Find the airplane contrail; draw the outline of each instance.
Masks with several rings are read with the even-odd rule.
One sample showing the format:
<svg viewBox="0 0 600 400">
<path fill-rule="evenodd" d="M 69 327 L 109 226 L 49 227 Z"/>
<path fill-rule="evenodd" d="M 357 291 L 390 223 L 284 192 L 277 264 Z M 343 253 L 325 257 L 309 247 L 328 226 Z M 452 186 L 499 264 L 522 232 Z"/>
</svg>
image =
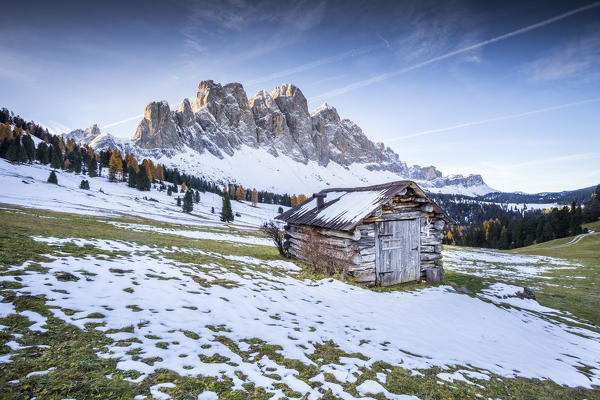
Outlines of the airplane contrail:
<svg viewBox="0 0 600 400">
<path fill-rule="evenodd" d="M 576 102 L 568 103 L 529 111 L 520 113 L 501 116 L 488 119 L 463 123 L 453 126 L 428 130 L 415 133 L 386 140 L 386 143 L 430 134 L 443 132 L 461 128 L 474 126 L 494 122 L 519 118 L 527 116 L 576 106 L 600 101 L 600 97 L 596 97 Z"/>
<path fill-rule="evenodd" d="M 104 129 L 115 126 L 134 120 L 144 117 L 144 114 L 140 114 L 129 118 L 114 122 L 100 127 L 100 129 Z"/>
<path fill-rule="evenodd" d="M 385 73 L 360 81 L 351 84 L 310 98 L 309 100 L 315 100 L 324 99 L 336 96 L 376 83 L 381 82 L 390 78 L 425 66 L 463 53 L 525 33 L 540 28 L 571 16 L 600 6 L 600 0 L 585 6 L 583 6 L 542 21 L 490 39 L 459 49 L 401 69 Z"/>
<path fill-rule="evenodd" d="M 275 79 L 291 75 L 308 70 L 316 68 L 320 66 L 329 64 L 370 52 L 378 46 L 366 46 L 368 47 L 357 48 L 340 54 L 316 60 L 296 67 L 281 71 L 262 77 L 243 82 L 243 86 L 248 86 L 266 82 Z"/>
</svg>

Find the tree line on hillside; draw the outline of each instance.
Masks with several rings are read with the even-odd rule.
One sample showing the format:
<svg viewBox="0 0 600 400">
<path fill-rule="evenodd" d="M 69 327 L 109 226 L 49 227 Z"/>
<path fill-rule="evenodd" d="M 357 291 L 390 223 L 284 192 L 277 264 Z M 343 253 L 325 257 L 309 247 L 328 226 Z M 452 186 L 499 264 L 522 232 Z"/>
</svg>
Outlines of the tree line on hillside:
<svg viewBox="0 0 600 400">
<path fill-rule="evenodd" d="M 475 197 L 476 200 L 483 201 L 492 201 L 500 203 L 513 203 L 517 204 L 532 203 L 556 203 L 566 205 L 571 204 L 574 200 L 579 206 L 587 201 L 595 190 L 595 186 L 590 187 L 568 191 L 539 193 L 535 194 L 519 193 L 494 192 Z"/>
<path fill-rule="evenodd" d="M 449 194 L 437 194 L 430 194 L 430 196 L 454 221 L 456 225 L 463 226 L 477 226 L 490 219 L 501 219 L 505 217 L 512 219 L 523 218 L 525 215 L 534 216 L 541 214 L 541 210 L 528 210 L 526 206 L 522 209 L 505 205 L 479 201 L 475 198 L 461 195 Z"/>
<path fill-rule="evenodd" d="M 583 216 L 584 222 L 594 222 L 600 219 L 600 185 L 598 185 L 592 195 L 590 200 L 585 203 L 584 207 Z"/>
<path fill-rule="evenodd" d="M 548 212 L 544 212 L 538 215 L 527 215 L 521 218 L 510 218 L 506 215 L 500 219 L 496 218 L 491 218 L 478 225 L 466 226 L 453 226 L 444 238 L 444 244 L 501 249 L 511 249 L 544 242 L 555 239 L 579 234 L 584 232 L 581 225 L 584 221 L 584 213 L 582 207 L 573 202 L 571 206 L 565 206 L 561 208 L 554 208 Z"/>
</svg>

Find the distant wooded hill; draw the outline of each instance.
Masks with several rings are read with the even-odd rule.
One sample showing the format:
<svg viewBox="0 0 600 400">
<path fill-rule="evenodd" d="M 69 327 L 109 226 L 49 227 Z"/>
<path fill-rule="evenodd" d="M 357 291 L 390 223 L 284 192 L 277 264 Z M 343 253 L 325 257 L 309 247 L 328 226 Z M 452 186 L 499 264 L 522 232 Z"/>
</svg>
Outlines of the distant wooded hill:
<svg viewBox="0 0 600 400">
<path fill-rule="evenodd" d="M 477 200 L 490 201 L 502 203 L 516 203 L 520 204 L 529 203 L 556 203 L 564 205 L 569 205 L 574 201 L 580 205 L 590 200 L 591 197 L 596 187 L 594 186 L 569 191 L 553 192 L 546 192 L 534 194 L 501 192 L 497 192 L 489 193 L 485 195 L 476 197 Z"/>
</svg>

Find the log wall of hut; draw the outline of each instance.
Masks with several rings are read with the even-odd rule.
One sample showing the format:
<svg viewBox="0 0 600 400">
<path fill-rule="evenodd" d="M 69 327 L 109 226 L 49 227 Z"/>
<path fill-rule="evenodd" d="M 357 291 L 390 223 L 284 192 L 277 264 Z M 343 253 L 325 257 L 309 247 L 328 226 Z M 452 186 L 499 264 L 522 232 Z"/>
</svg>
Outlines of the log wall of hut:
<svg viewBox="0 0 600 400">
<path fill-rule="evenodd" d="M 347 266 L 347 272 L 355 281 L 369 285 L 377 285 L 376 266 L 376 224 L 387 221 L 395 221 L 413 219 L 420 219 L 420 259 L 421 279 L 425 279 L 427 269 L 443 271 L 442 256 L 442 248 L 443 230 L 446 223 L 442 214 L 435 211 L 429 199 L 420 195 L 409 187 L 378 208 L 360 223 L 353 232 L 349 232 L 325 229 L 312 225 L 300 225 L 290 224 L 286 225 L 291 255 L 303 261 L 308 261 L 307 254 L 312 251 L 325 251 L 328 257 L 334 258 Z M 314 247 L 316 239 L 318 243 L 318 249 Z"/>
</svg>

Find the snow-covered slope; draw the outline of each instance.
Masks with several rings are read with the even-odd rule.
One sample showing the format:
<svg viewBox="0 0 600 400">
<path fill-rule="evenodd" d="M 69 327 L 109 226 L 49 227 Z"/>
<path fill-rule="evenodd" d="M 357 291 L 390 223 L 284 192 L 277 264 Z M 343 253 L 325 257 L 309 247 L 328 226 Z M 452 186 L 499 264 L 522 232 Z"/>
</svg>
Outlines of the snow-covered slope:
<svg viewBox="0 0 600 400">
<path fill-rule="evenodd" d="M 234 83 L 223 85 L 210 81 L 202 81 L 199 85 L 195 102 L 185 99 L 177 110 L 172 110 L 166 101 L 151 102 L 146 108 L 144 117 L 129 142 L 120 141 L 100 131 L 94 126 L 85 131 L 77 130 L 65 135 L 81 144 L 92 146 L 96 149 L 116 148 L 135 154 L 138 159 L 148 158 L 183 171 L 201 175 L 222 183 L 236 183 L 259 189 L 293 193 L 314 191 L 331 186 L 347 186 L 371 184 L 404 179 L 416 180 L 426 189 L 438 192 L 471 195 L 480 195 L 495 191 L 485 184 L 480 175 L 459 175 L 445 176 L 433 166 L 408 166 L 393 150 L 381 143 L 373 143 L 353 121 L 341 118 L 334 107 L 325 104 L 310 113 L 305 98 L 300 89 L 289 83 L 276 87 L 270 94 L 263 90 L 248 100 L 242 84 Z"/>
<path fill-rule="evenodd" d="M 365 164 L 355 163 L 345 166 L 332 162 L 325 166 L 311 160 L 305 164 L 297 162 L 285 155 L 274 156 L 264 149 L 244 146 L 232 155 L 224 155 L 221 159 L 208 152 L 200 154 L 186 146 L 173 156 L 146 150 L 137 150 L 136 155 L 140 158 L 151 158 L 161 164 L 217 181 L 242 184 L 247 187 L 267 190 L 278 192 L 311 194 L 329 187 L 342 187 L 363 186 L 400 180 L 404 177 L 392 171 L 369 169 Z M 459 184 L 445 185 L 445 178 L 438 178 L 434 180 L 415 180 L 425 189 L 433 192 L 454 193 L 475 196 L 493 191 L 484 182 L 468 186 Z"/>
<path fill-rule="evenodd" d="M 175 193 L 171 196 L 153 189 L 149 192 L 141 192 L 122 183 L 110 182 L 105 176 L 92 178 L 84 175 L 57 170 L 58 185 L 53 185 L 46 182 L 52 168 L 38 164 L 12 164 L 0 158 L 0 187 L 9 189 L 0 191 L 0 203 L 12 204 L 41 209 L 87 215 L 106 216 L 133 215 L 160 221 L 190 225 L 205 225 L 223 226 L 218 217 L 222 204 L 222 197 L 211 193 L 201 193 L 201 202 L 195 205 L 192 214 L 181 213 L 181 207 L 176 206 L 176 198 L 184 195 Z M 266 204 L 259 204 L 255 207 L 245 202 L 232 201 L 232 210 L 241 216 L 235 218 L 237 225 L 255 228 L 264 222 L 272 219 L 277 215 L 278 205 Z M 90 184 L 90 190 L 80 190 L 79 186 L 82 179 L 87 179 Z M 214 206 L 215 213 L 211 213 Z"/>
</svg>

